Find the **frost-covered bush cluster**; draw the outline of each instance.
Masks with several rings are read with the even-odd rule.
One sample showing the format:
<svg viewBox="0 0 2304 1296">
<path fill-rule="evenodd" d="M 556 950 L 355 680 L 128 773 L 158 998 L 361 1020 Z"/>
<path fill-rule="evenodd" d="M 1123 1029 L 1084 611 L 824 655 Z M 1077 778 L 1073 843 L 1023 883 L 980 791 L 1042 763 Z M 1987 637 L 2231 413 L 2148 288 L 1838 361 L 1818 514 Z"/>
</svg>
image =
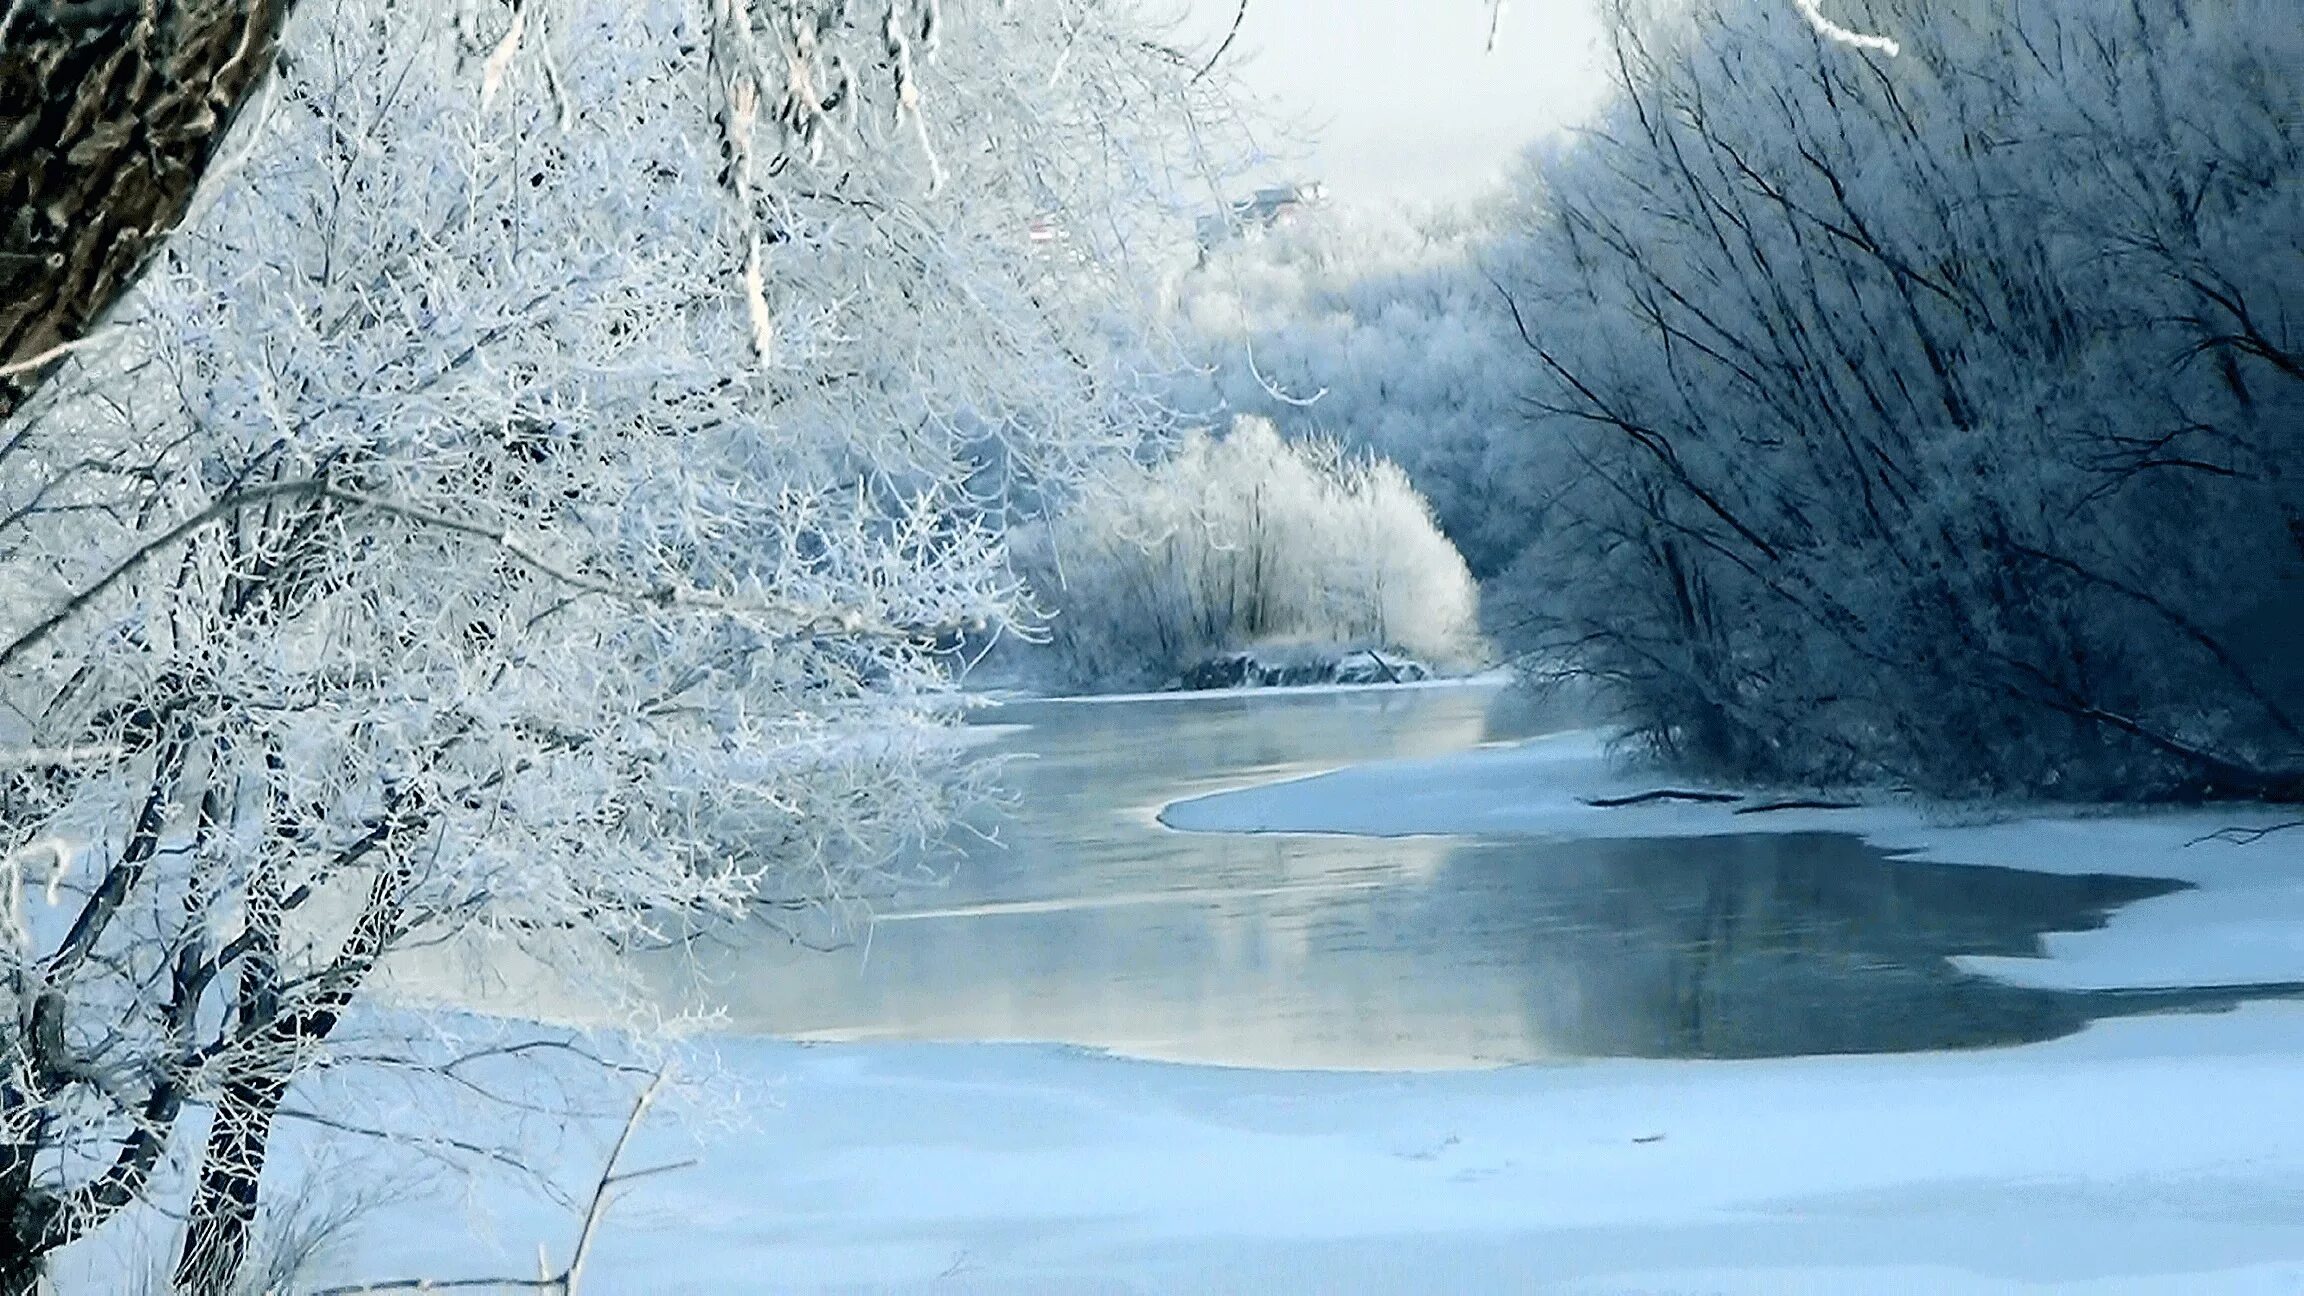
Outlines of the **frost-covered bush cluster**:
<svg viewBox="0 0 2304 1296">
<path fill-rule="evenodd" d="M 1263 645 L 1387 648 L 1451 666 L 1477 655 L 1477 590 L 1460 556 L 1434 524 L 1429 507 L 1397 466 L 1320 440 L 1285 441 L 1268 421 L 1243 416 L 1226 435 L 1191 434 L 1173 454 L 1149 466 L 1127 467 L 1081 494 L 1050 524 L 1018 537 L 1014 551 L 1040 602 L 1051 610 L 1051 644 L 1077 682 L 1095 685 L 1161 684 L 1213 654 Z"/>
<path fill-rule="evenodd" d="M 1791 6 L 1703 0 L 1688 5 L 1619 5 L 1613 35 L 1621 92 L 1602 122 L 1533 159 L 1508 286 L 1524 324 L 1539 485 L 1560 506 L 1502 587 L 1511 642 L 1544 667 L 1579 666 L 1607 681 L 1641 734 L 1689 760 L 1746 777 L 1902 781 L 1936 791 L 2101 797 L 2304 796 L 2304 105 L 2304 27 L 2289 0 L 2046 0 L 2022 5 L 1896 0 L 1842 6 L 1852 26 L 1898 34 L 1901 56 L 1826 42 Z"/>
<path fill-rule="evenodd" d="M 1527 375 L 1506 304 L 1484 272 L 1481 258 L 1500 212 L 1333 207 L 1313 210 L 1291 225 L 1255 233 L 1217 248 L 1175 283 L 1174 298 L 1180 340 L 1200 366 L 1174 385 L 1179 408 L 1268 417 L 1291 439 L 1317 437 L 1392 460 L 1408 472 L 1477 577 L 1492 576 L 1526 545 L 1542 513 L 1541 502 L 1520 492 L 1538 480 L 1524 459 L 1531 438 L 1512 436 Z"/>
<path fill-rule="evenodd" d="M 443 946 L 539 959 L 605 1012 L 644 1012 L 624 957 L 775 906 L 825 900 L 940 830 L 978 781 L 942 734 L 952 642 L 1005 625 L 1021 607 L 996 505 L 1144 439 L 1151 414 L 1101 359 L 1098 318 L 1137 293 L 1114 248 L 1162 221 L 1184 113 L 1218 94 L 1126 4 L 1022 0 L 930 32 L 936 6 L 888 5 L 886 41 L 846 31 L 870 16 L 817 5 L 812 27 L 750 31 L 796 70 L 817 34 L 890 60 L 810 97 L 840 124 L 730 121 L 726 41 L 746 11 L 700 0 L 583 0 L 521 7 L 306 0 L 283 47 L 281 74 L 112 333 L 79 353 L 0 445 L 0 848 L 7 1031 L 0 1034 L 0 1290 L 22 1289 L 43 1257 L 169 1186 L 189 1220 L 176 1276 L 191 1291 L 223 1291 L 243 1258 L 271 1130 L 298 1075 L 357 1052 L 405 1065 L 391 1038 L 341 1039 L 372 979 Z M 1059 259 L 1030 244 L 1035 219 L 1072 230 Z"/>
</svg>

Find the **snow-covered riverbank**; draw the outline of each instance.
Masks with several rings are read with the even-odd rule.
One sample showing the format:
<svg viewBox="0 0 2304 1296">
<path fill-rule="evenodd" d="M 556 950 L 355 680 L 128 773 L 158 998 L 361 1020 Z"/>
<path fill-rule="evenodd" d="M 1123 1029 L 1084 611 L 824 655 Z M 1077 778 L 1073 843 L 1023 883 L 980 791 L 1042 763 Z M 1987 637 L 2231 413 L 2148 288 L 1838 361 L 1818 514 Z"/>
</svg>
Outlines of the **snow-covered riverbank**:
<svg viewBox="0 0 2304 1296">
<path fill-rule="evenodd" d="M 2304 1003 L 2281 1001 L 2231 1011 L 2112 1020 L 2047 1044 L 1975 1052 L 1743 1061 L 1601 1061 L 1424 1074 L 1271 1071 L 1170 1065 L 1037 1045 L 856 1043 L 825 1046 L 721 1036 L 705 1049 L 747 1094 L 701 1134 L 668 1118 L 626 1164 L 696 1158 L 692 1167 L 637 1182 L 599 1237 L 587 1293 L 897 1292 L 2292 1293 L 2304 1288 Z M 1173 803 L 1163 819 L 1187 831 L 1701 837 L 1730 832 L 1843 830 L 1959 864 L 2182 877 L 2197 888 L 2123 908 L 2104 931 L 2050 937 L 2042 958 L 1971 960 L 1992 974 L 2095 987 L 2304 978 L 2304 831 L 2243 846 L 2202 839 L 2221 827 L 2273 822 L 2254 815 L 1955 816 L 1908 806 L 1735 815 L 1731 804 L 1584 805 L 1656 784 L 1614 770 L 1595 735 L 1567 734 L 1429 759 L 1389 761 Z M 332 1280 L 534 1274 L 539 1241 L 564 1260 L 575 1225 L 570 1209 L 494 1178 L 469 1189 L 427 1192 L 368 1214 Z M 568 1123 L 551 1161 L 581 1199 L 618 1120 Z M 116 1291 L 99 1258 L 82 1257 L 70 1290 Z M 367 1164 L 362 1180 L 393 1179 L 394 1166 Z"/>
<path fill-rule="evenodd" d="M 772 1089 L 752 1128 L 689 1147 L 668 1136 L 645 1155 L 702 1155 L 698 1167 L 641 1184 L 599 1240 L 592 1293 L 860 1291 L 1023 1293 L 1643 1292 L 1830 1293 L 2016 1292 L 2292 1293 L 2304 1287 L 2304 1124 L 2294 1112 L 2304 1058 L 2304 1007 L 2265 1004 L 2231 1014 L 2123 1021 L 2037 1048 L 1957 1054 L 1725 1063 L 1616 1062 L 1416 1076 L 1223 1070 L 1126 1061 L 1037 1047 L 722 1045 L 723 1062 Z M 352 1265 L 364 1275 L 532 1273 L 536 1238 L 564 1253 L 571 1220 L 544 1205 L 513 1209 L 496 1197 L 492 1244 L 461 1241 L 448 1208 L 396 1212 L 373 1221 Z"/>
</svg>

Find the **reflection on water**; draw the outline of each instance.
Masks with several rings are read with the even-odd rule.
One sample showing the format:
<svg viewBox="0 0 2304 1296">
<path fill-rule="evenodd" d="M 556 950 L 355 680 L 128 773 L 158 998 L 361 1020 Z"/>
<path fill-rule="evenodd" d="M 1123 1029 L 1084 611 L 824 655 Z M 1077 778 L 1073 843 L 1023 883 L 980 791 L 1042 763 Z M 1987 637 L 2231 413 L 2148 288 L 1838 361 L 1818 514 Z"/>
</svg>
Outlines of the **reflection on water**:
<svg viewBox="0 0 2304 1296">
<path fill-rule="evenodd" d="M 2115 1012 L 2217 1004 L 2291 988 L 2105 995 L 2023 989 L 1957 971 L 1949 955 L 2037 953 L 2041 933 L 2097 927 L 2114 907 L 2179 888 L 2153 879 L 2058 875 L 1916 863 L 1839 834 L 1561 842 L 1180 834 L 1158 827 L 1152 813 L 1175 797 L 1373 759 L 1434 754 L 1541 732 L 1552 716 L 1494 688 L 1012 705 L 986 719 L 1017 726 L 995 749 L 1015 755 L 1012 808 L 979 826 L 1002 845 L 977 845 L 940 885 L 904 889 L 848 947 L 826 955 L 771 938 L 694 952 L 675 980 L 726 1006 L 736 1028 L 815 1038 L 1060 1041 L 1145 1056 L 1235 1065 L 1398 1069 L 1473 1066 L 1578 1056 L 1716 1057 L 1929 1049 L 2045 1040 Z"/>
</svg>

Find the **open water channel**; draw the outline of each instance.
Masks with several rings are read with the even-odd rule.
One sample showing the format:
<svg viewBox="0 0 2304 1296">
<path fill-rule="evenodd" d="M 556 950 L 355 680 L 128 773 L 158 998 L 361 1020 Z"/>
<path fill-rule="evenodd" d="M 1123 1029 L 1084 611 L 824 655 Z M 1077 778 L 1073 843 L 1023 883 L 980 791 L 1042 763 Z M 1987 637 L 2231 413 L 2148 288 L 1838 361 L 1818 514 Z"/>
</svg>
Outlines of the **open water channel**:
<svg viewBox="0 0 2304 1296">
<path fill-rule="evenodd" d="M 1193 1063 L 1280 1068 L 1441 1069 L 1593 1056 L 1726 1057 L 1924 1050 L 2022 1043 L 2071 1033 L 2098 1016 L 2224 1005 L 2295 987 L 2080 993 L 2017 987 L 1959 970 L 1953 955 L 2037 953 L 2042 933 L 2093 928 L 2118 907 L 2180 888 L 2154 878 L 2054 874 L 1920 862 L 1839 833 L 1574 841 L 1183 833 L 1160 825 L 1159 807 L 1182 797 L 1375 760 L 1440 754 L 1560 729 L 1568 719 L 1503 688 L 1480 686 L 1179 696 L 1152 700 L 1015 702 L 980 714 L 1007 766 L 1008 807 L 979 821 L 962 860 L 880 899 L 826 953 L 773 938 L 693 951 L 694 969 L 739 1030 L 824 1040 L 1043 1041 Z"/>
</svg>

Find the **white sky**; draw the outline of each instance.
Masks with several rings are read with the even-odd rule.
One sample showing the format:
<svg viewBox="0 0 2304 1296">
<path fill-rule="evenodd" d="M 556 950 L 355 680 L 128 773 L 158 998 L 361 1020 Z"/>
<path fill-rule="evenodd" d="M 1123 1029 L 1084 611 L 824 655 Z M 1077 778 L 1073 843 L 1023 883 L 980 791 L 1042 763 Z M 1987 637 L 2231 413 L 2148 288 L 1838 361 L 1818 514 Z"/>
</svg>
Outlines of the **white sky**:
<svg viewBox="0 0 2304 1296">
<path fill-rule="evenodd" d="M 1490 184 L 1528 140 L 1586 113 L 1605 84 L 1594 55 L 1597 25 L 1591 0 L 1509 0 L 1496 51 L 1487 53 L 1488 0 L 1250 0 L 1246 20 L 1224 62 L 1261 100 L 1295 120 L 1314 138 L 1309 158 L 1273 169 L 1289 178 L 1325 180 L 1339 201 L 1413 197 L 1466 198 Z M 1212 52 L 1238 10 L 1238 0 L 1190 0 L 1189 32 Z"/>
</svg>

